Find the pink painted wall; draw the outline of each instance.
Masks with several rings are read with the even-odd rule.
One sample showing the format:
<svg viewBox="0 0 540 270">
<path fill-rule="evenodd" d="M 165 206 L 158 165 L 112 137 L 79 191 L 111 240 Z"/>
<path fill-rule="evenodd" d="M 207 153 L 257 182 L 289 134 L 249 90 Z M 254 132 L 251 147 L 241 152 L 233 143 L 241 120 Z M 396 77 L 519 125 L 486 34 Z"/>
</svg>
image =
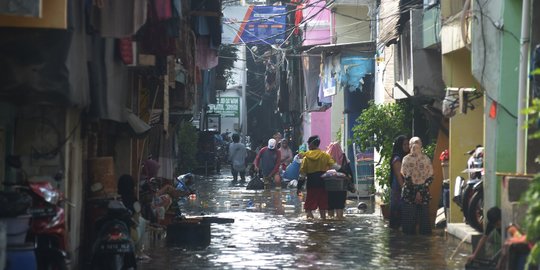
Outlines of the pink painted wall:
<svg viewBox="0 0 540 270">
<path fill-rule="evenodd" d="M 331 109 L 329 109 L 324 112 L 311 112 L 311 133 L 308 137 L 314 135 L 319 135 L 321 140 L 320 149 L 324 151 L 326 150 L 332 139 L 331 128 Z"/>
<path fill-rule="evenodd" d="M 303 20 L 307 23 L 306 31 L 304 33 L 304 37 L 303 46 L 312 45 L 331 44 L 330 27 L 330 23 L 331 13 L 329 9 L 325 8 L 326 2 L 318 0 L 310 0 L 305 2 L 303 6 L 307 6 L 302 12 L 303 16 Z M 321 9 L 325 9 L 319 13 L 318 13 Z"/>
</svg>

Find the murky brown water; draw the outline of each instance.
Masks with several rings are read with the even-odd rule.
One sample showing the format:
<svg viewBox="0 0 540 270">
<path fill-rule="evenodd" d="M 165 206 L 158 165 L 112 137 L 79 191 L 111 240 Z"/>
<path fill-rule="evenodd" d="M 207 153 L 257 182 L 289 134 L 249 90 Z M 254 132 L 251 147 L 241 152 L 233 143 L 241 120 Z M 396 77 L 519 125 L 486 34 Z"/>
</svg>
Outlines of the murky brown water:
<svg viewBox="0 0 540 270">
<path fill-rule="evenodd" d="M 139 269 L 267 269 L 459 269 L 463 269 L 468 250 L 462 248 L 455 254 L 453 261 L 449 259 L 459 242 L 452 237 L 445 237 L 443 230 L 435 230 L 433 236 L 407 236 L 389 229 L 371 201 L 366 201 L 369 206 L 367 212 L 361 212 L 356 209 L 357 199 L 348 201 L 348 212 L 344 221 L 326 220 L 307 221 L 302 210 L 302 203 L 295 194 L 294 190 L 287 189 L 267 191 L 246 191 L 244 187 L 230 186 L 231 178 L 227 173 L 209 177 L 200 177 L 196 185 L 199 192 L 196 199 L 188 201 L 183 212 L 194 216 L 204 213 L 209 215 L 236 219 L 233 224 L 211 224 L 211 245 L 203 250 L 190 250 L 167 246 L 163 240 L 146 244 L 146 252 L 152 259 L 139 264 Z"/>
</svg>

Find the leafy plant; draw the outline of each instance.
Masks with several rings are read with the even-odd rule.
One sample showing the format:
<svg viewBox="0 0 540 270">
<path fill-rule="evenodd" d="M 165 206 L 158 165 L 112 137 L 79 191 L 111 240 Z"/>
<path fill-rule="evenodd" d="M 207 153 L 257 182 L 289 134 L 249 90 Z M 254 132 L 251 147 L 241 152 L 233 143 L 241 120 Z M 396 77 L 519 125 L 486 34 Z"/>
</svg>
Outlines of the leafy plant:
<svg viewBox="0 0 540 270">
<path fill-rule="evenodd" d="M 196 128 L 190 123 L 184 120 L 180 125 L 180 127 L 177 133 L 177 140 L 179 148 L 176 171 L 177 175 L 187 173 L 193 171 L 197 166 L 196 153 L 197 155 L 197 146 L 198 136 Z"/>
<path fill-rule="evenodd" d="M 528 127 L 540 127 L 540 98 L 536 98 L 532 100 L 531 106 L 530 106 L 523 110 L 523 114 L 529 114 Z M 529 135 L 529 139 L 540 139 L 540 129 L 535 132 Z"/>
<path fill-rule="evenodd" d="M 392 153 L 392 146 L 394 138 L 401 134 L 409 134 L 408 129 L 406 127 L 406 118 L 404 106 L 399 103 L 380 104 L 378 105 L 371 101 L 370 101 L 368 106 L 356 120 L 357 125 L 353 127 L 353 140 L 364 150 L 372 147 L 379 152 L 382 160 L 386 158 L 389 159 Z"/>
<path fill-rule="evenodd" d="M 382 202 L 387 203 L 390 201 L 391 190 L 390 185 L 389 178 L 390 180 L 390 162 L 388 161 L 384 161 L 386 162 L 382 162 L 379 166 L 375 168 L 375 178 L 379 180 L 379 186 L 380 184 L 383 189 L 383 193 L 382 191 L 381 198 Z M 382 185 L 381 180 L 382 179 L 388 181 L 388 182 L 383 181 L 384 185 L 385 186 Z"/>
<path fill-rule="evenodd" d="M 425 154 L 431 159 L 429 160 L 433 160 L 435 150 L 436 146 L 436 144 L 437 143 L 433 142 L 431 144 L 423 146 L 423 150 L 424 154 Z"/>
<path fill-rule="evenodd" d="M 234 63 L 237 59 L 237 53 L 239 50 L 235 45 L 222 44 L 219 48 L 219 53 L 218 51 L 219 58 L 219 62 L 216 68 L 216 80 L 222 80 L 226 82 L 231 84 L 235 83 L 232 77 L 234 73 L 233 69 L 234 67 Z"/>
<path fill-rule="evenodd" d="M 540 262 L 539 257 L 540 259 L 540 174 L 537 174 L 532 181 L 528 189 L 525 193 L 521 201 L 527 204 L 528 206 L 523 226 L 526 230 L 527 234 L 527 240 L 535 244 L 534 245 L 529 255 L 527 260 L 527 264 L 531 264 L 538 265 Z"/>
<path fill-rule="evenodd" d="M 359 145 L 361 150 L 365 150 L 372 147 L 380 153 L 380 159 L 378 162 L 378 166 L 375 171 L 375 178 L 383 190 L 382 199 L 385 203 L 389 201 L 390 179 L 390 164 L 392 153 L 393 142 L 396 136 L 409 133 L 406 123 L 408 123 L 408 119 L 406 114 L 404 105 L 397 103 L 392 103 L 379 105 L 370 100 L 369 105 L 360 115 L 356 120 L 357 124 L 352 128 L 353 132 L 353 140 Z"/>
<path fill-rule="evenodd" d="M 527 240 L 534 244 L 528 257 L 527 261 L 527 265 L 533 264 L 537 266 L 540 262 L 540 174 L 536 174 L 527 190 L 520 201 L 528 206 L 523 226 L 525 228 L 527 235 Z M 531 105 L 522 112 L 529 115 L 528 127 L 536 127 L 540 126 L 540 98 L 536 98 L 532 100 Z M 540 138 L 540 129 L 529 135 L 529 139 L 531 140 Z M 539 158 L 537 157 L 536 161 L 538 162 Z"/>
</svg>

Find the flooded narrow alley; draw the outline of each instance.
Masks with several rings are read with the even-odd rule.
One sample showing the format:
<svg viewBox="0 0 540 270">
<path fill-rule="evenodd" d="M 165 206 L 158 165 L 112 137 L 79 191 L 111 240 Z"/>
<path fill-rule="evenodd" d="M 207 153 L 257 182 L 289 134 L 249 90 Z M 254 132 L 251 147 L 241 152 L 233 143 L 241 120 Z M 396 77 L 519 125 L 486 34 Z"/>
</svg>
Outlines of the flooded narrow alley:
<svg viewBox="0 0 540 270">
<path fill-rule="evenodd" d="M 320 221 L 317 214 L 315 220 L 307 220 L 302 210 L 302 201 L 295 194 L 295 189 L 287 189 L 264 191 L 250 191 L 241 186 L 231 186 L 232 177 L 225 170 L 221 175 L 207 176 L 198 176 L 195 188 L 198 192 L 196 197 L 188 201 L 182 211 L 187 215 L 199 215 L 203 214 L 234 219 L 234 224 L 211 224 L 211 244 L 203 250 L 197 250 L 168 246 L 164 240 L 147 240 L 145 252 L 152 258 L 147 261 L 142 261 L 138 264 L 142 270 L 158 269 L 162 270 L 169 269 L 462 269 L 469 249 L 462 247 L 455 252 L 459 242 L 451 236 L 445 236 L 444 230 L 435 230 L 433 236 L 407 236 L 389 229 L 383 220 L 374 202 L 360 199 L 368 204 L 366 211 L 357 210 L 358 198 L 351 198 L 347 202 L 346 220 L 342 221 L 332 220 Z"/>
</svg>

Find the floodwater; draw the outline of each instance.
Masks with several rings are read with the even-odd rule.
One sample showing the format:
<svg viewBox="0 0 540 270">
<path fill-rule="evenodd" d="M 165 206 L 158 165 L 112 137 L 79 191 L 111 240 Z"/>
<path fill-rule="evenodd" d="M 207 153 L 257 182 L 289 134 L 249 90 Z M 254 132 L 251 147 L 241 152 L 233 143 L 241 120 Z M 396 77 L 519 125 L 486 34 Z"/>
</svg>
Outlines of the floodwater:
<svg viewBox="0 0 540 270">
<path fill-rule="evenodd" d="M 232 176 L 226 171 L 222 171 L 222 175 L 198 176 L 195 188 L 198 192 L 196 198 L 189 200 L 183 208 L 183 212 L 188 215 L 208 215 L 235 219 L 233 224 L 211 224 L 211 243 L 206 249 L 198 250 L 167 246 L 164 240 L 146 240 L 145 251 L 152 259 L 145 261 L 140 261 L 138 269 L 146 270 L 155 269 L 163 270 L 168 269 L 428 269 L 432 270 L 445 269 L 463 269 L 470 247 L 457 247 L 460 241 L 451 236 L 446 236 L 444 230 L 437 228 L 431 236 L 408 236 L 388 228 L 373 201 L 360 199 L 368 204 L 367 211 L 361 211 L 356 208 L 359 202 L 356 198 L 350 198 L 347 203 L 346 217 L 344 221 L 331 220 L 321 221 L 315 213 L 316 220 L 307 220 L 302 210 L 302 200 L 297 197 L 294 189 L 284 188 L 280 190 L 260 191 L 248 191 L 243 187 L 231 185 Z"/>
</svg>

